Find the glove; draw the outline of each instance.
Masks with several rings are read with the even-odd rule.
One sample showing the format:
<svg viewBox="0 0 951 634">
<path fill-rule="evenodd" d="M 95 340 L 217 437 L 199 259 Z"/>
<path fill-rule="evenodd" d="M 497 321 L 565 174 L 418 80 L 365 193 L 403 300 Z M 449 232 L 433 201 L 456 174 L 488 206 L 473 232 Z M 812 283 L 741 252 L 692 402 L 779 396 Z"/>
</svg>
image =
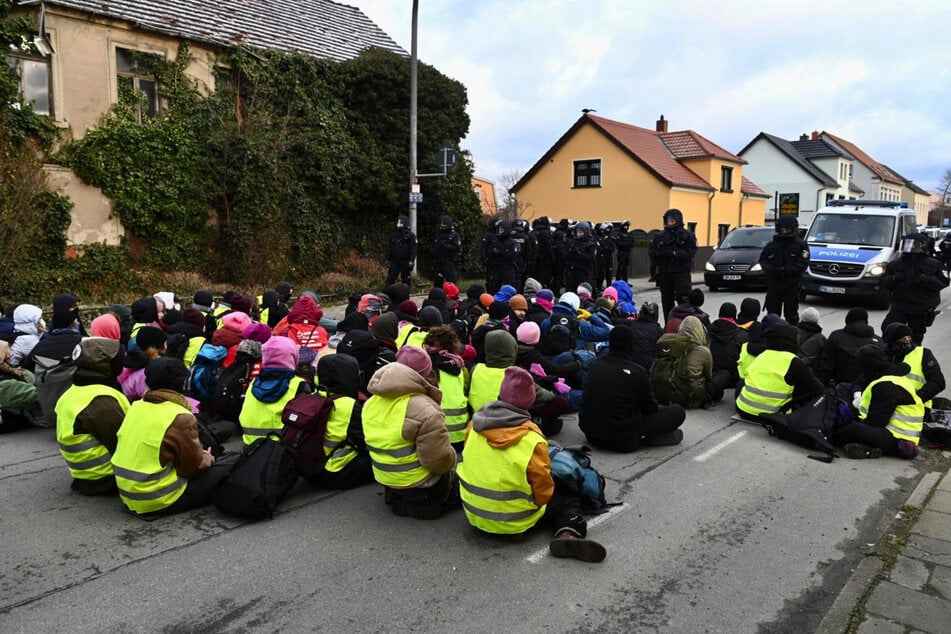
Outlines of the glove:
<svg viewBox="0 0 951 634">
<path fill-rule="evenodd" d="M 856 391 L 853 395 L 852 405 L 854 409 L 858 410 L 860 407 L 862 396 L 861 392 Z"/>
<path fill-rule="evenodd" d="M 530 367 L 530 372 L 535 375 L 541 377 L 545 377 L 547 374 L 541 365 L 537 363 L 533 363 Z"/>
<path fill-rule="evenodd" d="M 567 394 L 572 389 L 565 382 L 564 378 L 559 378 L 558 381 L 553 384 L 553 390 L 560 395 Z"/>
<path fill-rule="evenodd" d="M 414 265 L 415 266 L 413 261 L 411 261 L 409 262 L 407 267 L 409 271 L 412 271 L 414 269 Z"/>
</svg>

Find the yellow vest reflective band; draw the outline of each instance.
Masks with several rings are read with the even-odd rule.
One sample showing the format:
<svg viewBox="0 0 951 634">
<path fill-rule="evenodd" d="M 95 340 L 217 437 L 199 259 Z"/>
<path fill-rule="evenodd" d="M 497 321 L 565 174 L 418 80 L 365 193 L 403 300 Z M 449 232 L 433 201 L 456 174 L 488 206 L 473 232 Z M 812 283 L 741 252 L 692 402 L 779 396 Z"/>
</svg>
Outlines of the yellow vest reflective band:
<svg viewBox="0 0 951 634">
<path fill-rule="evenodd" d="M 545 505 L 540 507 L 535 504 L 527 474 L 527 469 L 536 445 L 541 444 L 547 448 L 547 440 L 533 429 L 515 444 L 504 448 L 493 448 L 483 435 L 474 431 L 470 434 L 463 451 L 463 460 L 456 469 L 460 482 L 460 495 L 466 515 L 471 525 L 486 532 L 497 534 L 515 534 L 524 532 L 536 524 L 545 512 Z"/>
<path fill-rule="evenodd" d="M 425 339 L 428 333 L 422 330 L 416 325 L 411 323 L 407 323 L 399 331 L 396 341 L 397 348 L 401 348 L 406 345 L 413 345 L 417 347 L 423 348 Z"/>
<path fill-rule="evenodd" d="M 744 342 L 741 346 L 737 367 L 738 371 L 738 375 L 741 379 L 745 379 L 751 363 L 757 357 L 749 353 L 748 348 L 748 342 Z"/>
<path fill-rule="evenodd" d="M 178 415 L 190 411 L 174 402 L 152 403 L 140 400 L 132 404 L 118 433 L 118 445 L 112 461 L 120 496 L 128 508 L 138 513 L 147 513 L 162 510 L 176 501 L 185 491 L 187 480 L 178 475 L 173 461 L 164 467 L 159 461 L 160 447 L 167 430 Z"/>
<path fill-rule="evenodd" d="M 894 437 L 900 440 L 907 440 L 918 446 L 922 430 L 925 407 L 916 392 L 917 388 L 914 382 L 907 377 L 891 376 L 883 376 L 869 384 L 863 392 L 860 403 L 859 412 L 860 421 L 867 417 L 873 385 L 883 382 L 890 382 L 906 390 L 914 398 L 914 404 L 908 404 L 898 405 L 892 414 L 886 427 Z"/>
<path fill-rule="evenodd" d="M 393 398 L 374 395 L 365 404 L 362 411 L 364 433 L 371 460 L 375 481 L 385 486 L 397 488 L 408 488 L 431 477 L 431 472 L 420 464 L 415 443 L 406 440 L 401 436 L 406 415 L 406 411 L 411 395 L 405 395 Z"/>
<path fill-rule="evenodd" d="M 445 420 L 451 443 L 464 442 L 466 435 L 466 430 L 469 417 L 467 396 L 465 392 L 465 378 L 463 370 L 457 376 L 439 369 L 439 388 L 442 393 L 441 408 L 445 416 Z"/>
<path fill-rule="evenodd" d="M 921 346 L 916 346 L 913 350 L 906 355 L 903 360 L 910 368 L 910 372 L 906 376 L 915 386 L 916 391 L 922 388 L 926 382 L 923 369 L 923 356 L 924 348 Z M 932 401 L 930 400 L 924 403 L 924 407 L 932 408 Z"/>
<path fill-rule="evenodd" d="M 334 407 L 329 417 L 324 440 L 324 452 L 328 458 L 324 468 L 328 472 L 339 472 L 349 464 L 356 455 L 356 449 L 346 442 L 348 430 L 356 400 L 350 397 L 340 396 L 333 399 Z"/>
<path fill-rule="evenodd" d="M 245 445 L 249 445 L 259 438 L 265 437 L 272 432 L 281 433 L 284 427 L 282 420 L 282 415 L 287 403 L 297 395 L 299 387 L 303 379 L 295 376 L 290 379 L 288 389 L 282 397 L 273 403 L 263 403 L 253 395 L 252 389 L 258 378 L 254 379 L 247 390 L 245 398 L 239 417 L 239 422 L 243 432 L 243 441 Z"/>
<path fill-rule="evenodd" d="M 75 419 L 96 397 L 107 396 L 115 399 L 125 413 L 131 407 L 126 396 L 121 392 L 103 385 L 73 386 L 67 390 L 56 403 L 55 411 L 57 440 L 61 454 L 65 460 L 73 478 L 84 480 L 96 480 L 113 475 L 111 456 L 106 448 L 91 434 L 74 434 Z"/>
<path fill-rule="evenodd" d="M 744 385 L 736 402 L 738 408 L 747 413 L 755 416 L 776 413 L 792 398 L 793 387 L 785 382 L 784 378 L 795 355 L 791 352 L 772 350 L 765 350 L 754 358 L 748 369 Z"/>
<path fill-rule="evenodd" d="M 495 368 L 489 367 L 484 364 L 477 364 L 472 371 L 468 401 L 473 412 L 477 411 L 486 403 L 498 400 L 504 376 L 505 368 Z"/>
<path fill-rule="evenodd" d="M 187 368 L 191 368 L 194 364 L 196 358 L 201 348 L 208 341 L 202 336 L 196 336 L 189 339 L 187 348 L 183 358 L 183 362 Z"/>
</svg>

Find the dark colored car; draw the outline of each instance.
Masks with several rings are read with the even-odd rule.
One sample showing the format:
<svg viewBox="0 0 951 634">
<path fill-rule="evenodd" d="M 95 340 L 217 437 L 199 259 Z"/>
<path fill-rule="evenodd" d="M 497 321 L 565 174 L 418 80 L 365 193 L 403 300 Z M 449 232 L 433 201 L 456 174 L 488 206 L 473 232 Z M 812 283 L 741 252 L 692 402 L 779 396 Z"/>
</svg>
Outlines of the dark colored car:
<svg viewBox="0 0 951 634">
<path fill-rule="evenodd" d="M 713 292 L 721 287 L 742 288 L 757 286 L 765 288 L 766 282 L 759 260 L 763 247 L 773 239 L 775 232 L 774 227 L 743 227 L 734 229 L 727 234 L 708 260 L 705 266 L 704 279 L 706 285 Z"/>
</svg>

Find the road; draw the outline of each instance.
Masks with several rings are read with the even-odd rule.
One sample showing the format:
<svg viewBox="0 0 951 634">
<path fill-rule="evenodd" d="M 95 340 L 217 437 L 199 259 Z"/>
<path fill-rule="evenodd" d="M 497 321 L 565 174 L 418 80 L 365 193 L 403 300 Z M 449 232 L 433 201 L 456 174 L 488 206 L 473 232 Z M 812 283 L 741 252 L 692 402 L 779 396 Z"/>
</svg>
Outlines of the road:
<svg viewBox="0 0 951 634">
<path fill-rule="evenodd" d="M 876 541 L 930 465 L 931 451 L 910 462 L 891 459 L 821 463 L 807 458 L 808 451 L 772 438 L 760 427 L 731 421 L 732 403 L 722 403 L 712 410 L 689 411 L 681 446 L 652 448 L 626 455 L 595 452 L 594 464 L 608 479 L 608 499 L 624 503 L 607 514 L 590 518 L 590 535 L 608 547 L 608 559 L 597 566 L 548 556 L 548 532 L 539 529 L 515 544 L 476 534 L 459 511 L 429 523 L 391 515 L 375 485 L 350 492 L 318 491 L 301 482 L 270 521 L 247 523 L 223 516 L 212 507 L 147 523 L 126 513 L 117 499 L 92 499 L 70 494 L 68 473 L 56 449 L 52 430 L 32 429 L 0 437 L 0 629 L 4 632 L 258 632 L 547 631 L 618 632 L 802 632 L 814 629 L 870 543 Z M 925 340 L 939 359 L 951 358 L 951 312 L 946 306 Z M 848 305 L 810 298 L 826 333 L 842 326 Z M 722 301 L 739 302 L 750 293 L 707 293 L 706 309 L 714 316 Z M 557 439 L 568 444 L 584 440 L 573 419 Z M 885 311 L 870 310 L 872 325 L 879 326 Z M 651 290 L 637 299 L 660 299 Z"/>
</svg>

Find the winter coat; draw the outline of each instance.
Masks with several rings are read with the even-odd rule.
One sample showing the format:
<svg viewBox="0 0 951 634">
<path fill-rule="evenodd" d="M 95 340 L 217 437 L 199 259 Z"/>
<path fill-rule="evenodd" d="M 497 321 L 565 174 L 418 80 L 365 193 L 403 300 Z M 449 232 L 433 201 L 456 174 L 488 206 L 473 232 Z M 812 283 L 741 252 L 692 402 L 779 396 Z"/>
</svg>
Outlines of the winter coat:
<svg viewBox="0 0 951 634">
<path fill-rule="evenodd" d="M 402 227 L 394 230 L 391 234 L 389 239 L 386 258 L 388 262 L 400 264 L 415 261 L 417 254 L 417 240 L 415 235 L 408 227 Z"/>
<path fill-rule="evenodd" d="M 12 355 L 8 363 L 15 367 L 19 366 L 27 357 L 39 340 L 42 331 L 40 325 L 42 318 L 42 309 L 34 305 L 24 304 L 17 307 L 13 312 L 14 330 L 21 333 L 11 346 Z"/>
<path fill-rule="evenodd" d="M 797 325 L 799 332 L 799 351 L 798 356 L 812 369 L 817 371 L 822 353 L 827 341 L 825 336 L 822 333 L 822 328 L 818 324 L 800 321 Z"/>
<path fill-rule="evenodd" d="M 648 371 L 656 358 L 656 343 L 663 334 L 663 330 L 657 321 L 643 320 L 631 320 L 615 327 L 629 327 L 634 335 L 632 359 Z"/>
<path fill-rule="evenodd" d="M 724 370 L 730 373 L 731 384 L 736 384 L 739 379 L 737 365 L 742 345 L 749 341 L 749 333 L 732 322 L 724 319 L 717 319 L 712 323 L 708 332 L 710 341 L 710 349 L 713 360 L 713 372 Z"/>
<path fill-rule="evenodd" d="M 691 315 L 697 317 L 708 331 L 711 324 L 709 315 L 700 309 L 700 307 L 687 303 L 682 303 L 672 308 L 666 322 L 664 333 L 677 332 L 680 325 L 684 318 Z"/>
<path fill-rule="evenodd" d="M 579 426 L 591 442 L 603 446 L 619 445 L 638 442 L 643 435 L 640 429 L 644 415 L 658 411 L 658 406 L 653 394 L 647 371 L 627 354 L 619 351 L 611 351 L 606 355 L 595 360 L 588 373 L 584 386 L 583 405 L 579 415 Z"/>
<path fill-rule="evenodd" d="M 862 369 L 855 359 L 856 354 L 861 347 L 872 344 L 881 345 L 882 341 L 871 326 L 865 321 L 854 321 L 846 324 L 844 328 L 831 332 L 827 340 L 820 356 L 818 368 L 818 376 L 823 383 L 838 383 L 842 382 L 851 383 L 857 380 L 862 374 Z"/>
<path fill-rule="evenodd" d="M 36 358 L 42 358 L 59 360 L 71 357 L 73 351 L 82 338 L 80 334 L 71 328 L 59 329 L 41 337 L 28 356 L 20 365 L 25 369 L 35 372 Z"/>
<path fill-rule="evenodd" d="M 636 316 L 638 313 L 634 299 L 634 295 L 633 290 L 629 284 L 623 280 L 616 280 L 610 285 L 618 292 L 618 298 L 614 309 L 621 315 Z"/>
<path fill-rule="evenodd" d="M 657 274 L 666 274 L 689 273 L 693 267 L 693 262 L 697 249 L 696 236 L 682 226 L 667 227 L 655 235 L 648 248 L 648 254 L 652 263 L 655 263 Z"/>
<path fill-rule="evenodd" d="M 940 301 L 940 291 L 949 286 L 949 280 L 944 272 L 942 263 L 936 259 L 919 254 L 910 254 L 904 253 L 899 259 L 888 264 L 882 283 L 885 288 L 892 290 L 892 305 L 900 307 L 908 315 L 924 315 L 936 307 Z"/>
<path fill-rule="evenodd" d="M 687 336 L 691 344 L 687 356 L 686 368 L 691 385 L 691 391 L 689 401 L 683 406 L 691 408 L 700 407 L 706 402 L 706 383 L 712 375 L 713 369 L 713 361 L 711 352 L 708 346 L 708 335 L 700 320 L 692 316 L 687 316 L 680 325 L 679 333 Z"/>
</svg>

